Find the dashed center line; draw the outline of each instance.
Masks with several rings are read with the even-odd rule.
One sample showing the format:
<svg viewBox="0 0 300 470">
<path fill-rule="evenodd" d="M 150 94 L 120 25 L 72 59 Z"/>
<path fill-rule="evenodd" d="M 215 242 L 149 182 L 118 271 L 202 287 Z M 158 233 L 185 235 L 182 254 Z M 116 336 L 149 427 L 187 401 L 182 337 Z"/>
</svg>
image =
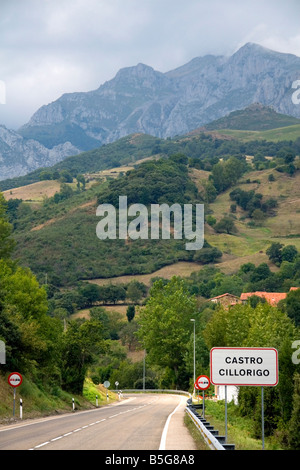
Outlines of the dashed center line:
<svg viewBox="0 0 300 470">
<path fill-rule="evenodd" d="M 51 440 L 44 442 L 29 449 L 27 450 L 32 450 L 37 449 L 46 445 L 50 443 L 71 435 L 96 424 L 98 424 L 107 420 L 113 418 L 122 414 L 134 411 L 149 405 L 153 403 L 153 402 L 157 400 L 152 400 L 154 401 L 149 402 L 146 404 L 124 411 L 122 411 L 107 418 L 102 419 L 83 426 L 72 431 L 68 432 L 64 434 L 51 439 Z"/>
</svg>

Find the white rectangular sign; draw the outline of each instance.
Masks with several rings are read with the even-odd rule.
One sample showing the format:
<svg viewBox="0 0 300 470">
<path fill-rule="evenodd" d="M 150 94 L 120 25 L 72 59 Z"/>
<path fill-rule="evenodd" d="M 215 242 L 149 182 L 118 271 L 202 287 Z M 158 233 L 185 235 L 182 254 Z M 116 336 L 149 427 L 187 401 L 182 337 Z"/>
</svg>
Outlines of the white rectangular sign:
<svg viewBox="0 0 300 470">
<path fill-rule="evenodd" d="M 217 347 L 210 350 L 210 377 L 212 384 L 216 385 L 255 386 L 275 386 L 278 382 L 278 353 L 276 349 L 272 348 L 228 348 Z"/>
</svg>

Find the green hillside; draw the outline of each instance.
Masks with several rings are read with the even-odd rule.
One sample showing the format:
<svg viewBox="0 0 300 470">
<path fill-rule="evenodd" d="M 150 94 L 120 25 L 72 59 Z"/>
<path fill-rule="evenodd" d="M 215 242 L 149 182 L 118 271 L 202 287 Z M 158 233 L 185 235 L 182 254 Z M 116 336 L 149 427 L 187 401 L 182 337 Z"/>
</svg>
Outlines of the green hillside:
<svg viewBox="0 0 300 470">
<path fill-rule="evenodd" d="M 69 157 L 49 168 L 41 168 L 21 177 L 0 181 L 0 190 L 4 191 L 37 182 L 43 179 L 57 180 L 64 172 L 69 172 L 73 178 L 80 174 L 93 174 L 104 170 L 113 168 L 131 166 L 141 159 L 166 157 L 176 153 L 183 153 L 189 158 L 202 169 L 210 169 L 212 160 L 232 155 L 253 155 L 258 152 L 270 156 L 274 156 L 286 147 L 291 147 L 299 155 L 300 143 L 300 120 L 292 117 L 279 114 L 269 108 L 254 106 L 233 113 L 200 129 L 183 136 L 177 136 L 173 138 L 163 139 L 143 134 L 135 134 L 127 136 L 117 141 L 74 156 Z"/>
<path fill-rule="evenodd" d="M 287 152 L 272 160 L 261 157 L 250 159 L 233 157 L 210 166 L 210 171 L 200 170 L 190 165 L 191 160 L 181 154 L 173 157 L 142 163 L 136 168 L 112 180 L 100 180 L 84 190 L 64 184 L 61 193 L 47 199 L 36 207 L 29 203 L 22 203 L 17 213 L 13 211 L 13 201 L 11 215 L 15 230 L 14 234 L 17 242 L 15 257 L 34 271 L 42 283 L 47 275 L 48 282 L 58 285 L 68 285 L 82 280 L 154 273 L 163 267 L 182 261 L 195 263 L 195 271 L 203 262 L 201 255 L 185 249 L 185 239 L 155 240 L 99 240 L 96 235 L 96 227 L 99 219 L 96 215 L 97 204 L 108 203 L 117 206 L 119 195 L 128 195 L 128 205 L 139 202 L 148 205 L 152 203 L 205 203 L 206 224 L 205 241 L 209 250 L 218 249 L 224 257 L 231 256 L 232 260 L 265 251 L 272 241 L 277 239 L 287 245 L 292 236 L 294 244 L 299 247 L 300 226 L 297 210 L 299 199 L 299 160 Z M 237 206 L 234 213 L 232 207 L 236 201 L 230 199 L 230 193 L 238 187 L 247 192 L 252 191 L 262 197 L 263 203 L 253 215 Z M 216 230 L 212 220 L 217 224 L 225 217 L 229 218 L 235 230 Z M 275 208 L 269 208 L 270 201 L 275 204 Z"/>
<path fill-rule="evenodd" d="M 244 109 L 235 111 L 224 117 L 212 122 L 205 126 L 205 129 L 210 130 L 223 130 L 227 129 L 249 131 L 259 131 L 259 132 L 282 128 L 296 125 L 300 125 L 300 119 L 291 116 L 278 113 L 273 109 L 257 103 L 250 106 Z"/>
<path fill-rule="evenodd" d="M 229 129 L 222 129 L 218 131 L 223 137 L 227 136 L 233 139 L 246 143 L 252 141 L 261 141 L 266 140 L 266 141 L 279 143 L 283 141 L 288 142 L 294 142 L 299 140 L 300 128 L 300 123 L 295 125 L 287 126 L 264 131 L 252 131 Z"/>
<path fill-rule="evenodd" d="M 172 139 L 161 139 L 141 134 L 135 134 L 108 145 L 67 159 L 48 169 L 41 169 L 27 176 L 0 182 L 2 190 L 6 189 L 5 197 L 9 200 L 9 211 L 17 244 L 15 255 L 25 265 L 30 267 L 42 283 L 46 276 L 49 282 L 59 286 L 68 285 L 82 280 L 154 273 L 161 268 L 181 261 L 195 264 L 195 270 L 204 263 L 201 255 L 185 250 L 183 240 L 99 240 L 96 236 L 96 227 L 99 220 L 96 216 L 97 205 L 104 202 L 117 205 L 119 195 L 128 195 L 128 204 L 135 203 L 205 203 L 206 228 L 205 239 L 207 249 L 234 259 L 265 251 L 271 240 L 278 238 L 286 243 L 292 235 L 297 246 L 300 231 L 296 209 L 298 200 L 300 139 L 300 126 L 289 126 L 295 119 L 259 105 L 254 105 L 211 124 L 211 129 L 223 125 L 236 128 L 223 131 L 232 134 L 229 138 L 221 135 L 220 131 L 198 132 Z M 229 195 L 240 184 L 245 191 L 253 191 L 261 198 L 254 214 L 245 212 Z M 215 229 L 224 216 L 228 217 L 235 231 Z M 262 121 L 269 130 L 262 131 L 236 130 L 240 128 L 260 128 Z M 275 202 L 275 209 L 268 208 L 269 200 Z M 294 139 L 288 139 L 293 129 Z M 289 127 L 271 128 L 280 125 Z"/>
</svg>

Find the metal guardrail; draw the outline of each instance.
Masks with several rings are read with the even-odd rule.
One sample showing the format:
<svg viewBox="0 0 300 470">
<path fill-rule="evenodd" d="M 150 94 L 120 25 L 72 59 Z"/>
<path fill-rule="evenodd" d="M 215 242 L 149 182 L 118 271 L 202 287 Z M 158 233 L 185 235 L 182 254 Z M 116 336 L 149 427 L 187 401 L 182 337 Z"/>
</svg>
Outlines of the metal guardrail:
<svg viewBox="0 0 300 470">
<path fill-rule="evenodd" d="M 208 446 L 212 450 L 235 450 L 235 445 L 226 443 L 226 436 L 220 436 L 218 431 L 197 412 L 202 409 L 203 404 L 197 405 L 193 405 L 191 395 L 189 392 L 180 390 L 158 389 L 124 389 L 122 390 L 112 390 L 113 392 L 130 393 L 164 393 L 184 395 L 188 396 L 187 404 L 185 410 L 190 417 L 197 428 L 200 432 L 204 440 Z"/>
<path fill-rule="evenodd" d="M 193 405 L 191 399 L 189 399 L 185 410 L 201 434 L 203 439 L 211 450 L 235 450 L 235 445 L 226 443 L 226 439 L 225 436 L 220 436 L 218 431 L 214 429 L 214 427 L 210 425 L 210 423 L 198 413 L 198 410 L 202 409 L 202 405 Z"/>
</svg>

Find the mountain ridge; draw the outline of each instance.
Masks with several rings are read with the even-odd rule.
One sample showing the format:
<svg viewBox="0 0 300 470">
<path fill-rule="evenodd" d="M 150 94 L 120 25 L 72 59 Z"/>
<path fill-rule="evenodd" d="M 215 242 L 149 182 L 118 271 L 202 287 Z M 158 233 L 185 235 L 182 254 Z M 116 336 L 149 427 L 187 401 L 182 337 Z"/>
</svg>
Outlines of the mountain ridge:
<svg viewBox="0 0 300 470">
<path fill-rule="evenodd" d="M 290 54 L 276 52 L 253 43 L 247 43 L 229 57 L 209 55 L 194 58 L 186 64 L 164 73 L 142 63 L 120 69 L 114 77 L 94 90 L 86 92 L 66 93 L 56 100 L 38 109 L 27 123 L 16 132 L 11 130 L 11 147 L 0 137 L 0 180 L 23 175 L 39 167 L 50 166 L 68 156 L 94 149 L 135 133 L 141 133 L 164 139 L 186 134 L 225 116 L 234 111 L 239 110 L 258 102 L 265 106 L 271 106 L 278 113 L 300 118 L 300 106 L 291 101 L 294 91 L 291 85 L 300 77 L 300 57 Z M 22 146 L 26 151 L 20 151 Z"/>
<path fill-rule="evenodd" d="M 134 132 L 141 132 L 164 138 L 181 135 L 238 109 L 244 108 L 255 102 L 273 106 L 276 111 L 296 117 L 300 117 L 300 109 L 291 102 L 292 82 L 298 78 L 300 71 L 300 58 L 294 55 L 276 52 L 253 43 L 247 43 L 229 57 L 209 55 L 194 58 L 189 62 L 173 70 L 163 73 L 143 63 L 120 69 L 115 77 L 101 85 L 94 91 L 65 94 L 53 102 L 40 108 L 18 132 L 29 138 L 31 128 L 35 131 L 35 138 L 42 139 L 37 134 L 37 127 L 50 125 L 68 121 L 79 126 L 90 138 L 98 140 L 100 144 L 108 143 Z"/>
</svg>

